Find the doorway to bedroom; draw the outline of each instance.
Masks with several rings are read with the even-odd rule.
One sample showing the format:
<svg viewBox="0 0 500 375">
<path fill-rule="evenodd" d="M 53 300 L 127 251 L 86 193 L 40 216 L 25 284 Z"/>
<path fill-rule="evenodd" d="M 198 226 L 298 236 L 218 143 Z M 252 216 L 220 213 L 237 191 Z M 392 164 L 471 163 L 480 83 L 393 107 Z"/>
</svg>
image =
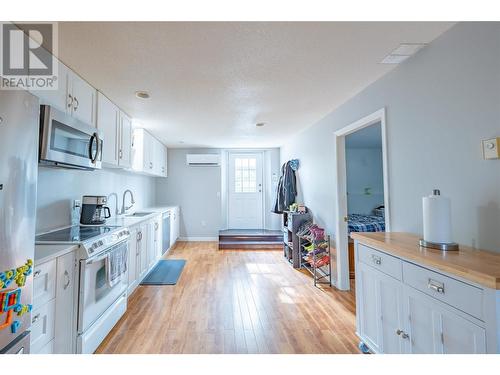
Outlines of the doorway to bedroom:
<svg viewBox="0 0 500 375">
<path fill-rule="evenodd" d="M 337 264 L 339 289 L 348 289 L 350 284 L 349 280 L 355 278 L 354 242 L 350 237 L 351 232 L 382 232 L 388 230 L 388 197 L 387 158 L 385 134 L 385 110 L 382 109 L 336 132 L 337 148 L 337 182 L 338 186 L 337 199 L 338 218 L 337 239 L 338 262 Z"/>
</svg>

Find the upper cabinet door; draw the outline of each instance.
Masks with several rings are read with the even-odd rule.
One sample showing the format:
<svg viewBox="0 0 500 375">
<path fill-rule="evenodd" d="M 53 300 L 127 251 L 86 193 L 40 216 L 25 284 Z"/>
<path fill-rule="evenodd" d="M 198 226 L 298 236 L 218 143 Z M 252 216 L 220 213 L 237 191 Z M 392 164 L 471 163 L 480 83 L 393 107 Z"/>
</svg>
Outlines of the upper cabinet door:
<svg viewBox="0 0 500 375">
<path fill-rule="evenodd" d="M 118 155 L 119 159 L 119 165 L 124 168 L 130 168 L 132 165 L 132 122 L 130 118 L 124 113 L 120 111 L 120 143 Z"/>
<path fill-rule="evenodd" d="M 103 137 L 104 138 L 103 142 L 102 161 L 105 165 L 113 167 L 119 165 L 118 139 L 118 117 L 119 111 L 117 107 L 105 96 L 102 93 L 98 92 L 97 97 L 97 128 L 102 131 Z"/>
<path fill-rule="evenodd" d="M 58 70 L 55 75 L 57 79 L 54 84 L 57 85 L 57 88 L 44 90 L 30 90 L 31 93 L 36 96 L 40 99 L 40 104 L 50 105 L 62 111 L 67 113 L 71 113 L 71 109 L 68 94 L 68 74 L 69 70 L 62 62 L 58 61 L 57 64 Z"/>
<path fill-rule="evenodd" d="M 72 115 L 81 121 L 93 126 L 96 126 L 96 90 L 88 83 L 73 72 L 70 71 L 69 77 L 69 84 L 71 95 L 70 99 L 72 102 Z"/>
</svg>

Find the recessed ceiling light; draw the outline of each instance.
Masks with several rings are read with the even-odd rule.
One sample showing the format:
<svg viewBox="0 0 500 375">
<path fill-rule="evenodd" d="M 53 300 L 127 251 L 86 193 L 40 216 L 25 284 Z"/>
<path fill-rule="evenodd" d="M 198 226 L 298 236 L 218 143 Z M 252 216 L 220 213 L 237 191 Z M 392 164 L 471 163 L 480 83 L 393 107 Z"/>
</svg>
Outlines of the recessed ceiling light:
<svg viewBox="0 0 500 375">
<path fill-rule="evenodd" d="M 258 127 L 262 127 L 266 124 L 262 122 L 258 123 L 256 123 L 255 126 Z"/>
<path fill-rule="evenodd" d="M 150 94 L 146 91 L 137 91 L 135 94 L 136 97 L 142 99 L 146 99 L 150 98 Z"/>
</svg>

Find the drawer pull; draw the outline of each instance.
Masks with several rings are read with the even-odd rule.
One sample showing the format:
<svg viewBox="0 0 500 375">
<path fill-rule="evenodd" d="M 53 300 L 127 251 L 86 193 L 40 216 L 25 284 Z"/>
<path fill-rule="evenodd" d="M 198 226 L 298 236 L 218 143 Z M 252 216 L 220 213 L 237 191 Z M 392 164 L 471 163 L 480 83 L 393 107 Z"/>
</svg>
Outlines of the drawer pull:
<svg viewBox="0 0 500 375">
<path fill-rule="evenodd" d="M 36 278 L 39 276 L 40 276 L 41 272 L 41 270 L 38 270 L 34 272 L 33 277 Z"/>
<path fill-rule="evenodd" d="M 431 279 L 429 279 L 428 282 L 428 288 L 433 290 L 437 292 L 438 293 L 443 294 L 445 293 L 444 284 Z"/>
<path fill-rule="evenodd" d="M 40 317 L 40 313 L 39 313 L 35 315 L 32 320 L 32 324 L 36 323 L 39 319 Z"/>
<path fill-rule="evenodd" d="M 381 257 L 373 254 L 371 255 L 372 259 L 372 260 L 375 264 L 380 265 L 381 265 L 382 260 Z"/>
<path fill-rule="evenodd" d="M 69 274 L 67 270 L 65 270 L 64 275 L 64 276 L 66 279 L 67 280 L 63 287 L 65 291 L 68 287 L 69 287 L 71 279 L 70 281 L 70 279 Z"/>
</svg>

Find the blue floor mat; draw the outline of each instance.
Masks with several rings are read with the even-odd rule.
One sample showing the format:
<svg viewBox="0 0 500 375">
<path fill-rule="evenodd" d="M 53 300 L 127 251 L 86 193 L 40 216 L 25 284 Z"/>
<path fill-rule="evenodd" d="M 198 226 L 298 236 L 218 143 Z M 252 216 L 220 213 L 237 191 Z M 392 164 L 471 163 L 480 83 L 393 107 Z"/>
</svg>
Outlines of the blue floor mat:
<svg viewBox="0 0 500 375">
<path fill-rule="evenodd" d="M 146 276 L 140 284 L 141 285 L 175 285 L 177 282 L 185 265 L 186 260 L 178 259 L 170 259 L 168 260 L 159 260 L 152 270 Z"/>
</svg>

